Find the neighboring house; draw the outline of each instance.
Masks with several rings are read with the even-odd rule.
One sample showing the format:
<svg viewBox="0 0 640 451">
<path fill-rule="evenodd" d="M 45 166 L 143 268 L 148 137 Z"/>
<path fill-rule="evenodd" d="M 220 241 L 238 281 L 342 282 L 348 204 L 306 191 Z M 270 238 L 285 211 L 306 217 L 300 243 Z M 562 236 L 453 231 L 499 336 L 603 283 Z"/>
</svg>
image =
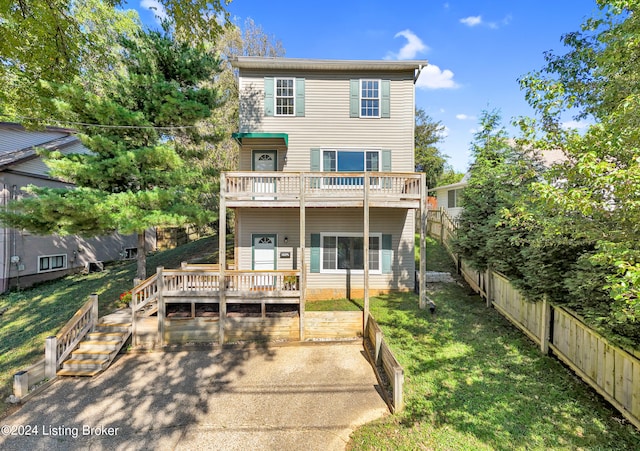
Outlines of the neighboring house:
<svg viewBox="0 0 640 451">
<path fill-rule="evenodd" d="M 100 262 L 136 257 L 136 236 L 123 236 L 115 234 L 109 236 L 87 239 L 76 236 L 38 236 L 25 231 L 8 228 L 0 228 L 0 292 L 15 286 L 25 287 L 37 282 L 57 278 L 70 273 L 78 272 L 93 266 L 100 266 Z M 23 188 L 29 185 L 56 187 L 68 187 L 72 185 L 53 178 L 49 174 L 48 168 L 36 152 L 36 148 L 44 148 L 65 153 L 82 153 L 88 151 L 70 129 L 51 127 L 36 131 L 30 131 L 18 124 L 0 122 L 0 203 L 5 209 L 10 200 L 19 198 L 23 193 Z"/>
<path fill-rule="evenodd" d="M 445 185 L 433 188 L 433 190 L 436 194 L 437 201 L 436 206 L 437 209 L 443 209 L 448 212 L 449 216 L 453 219 L 457 218 L 460 214 L 462 210 L 461 202 L 463 189 L 467 186 L 470 174 L 467 172 L 461 180 L 461 181 L 453 184 Z"/>
<path fill-rule="evenodd" d="M 415 264 L 414 239 L 416 230 L 415 211 L 426 205 L 424 175 L 414 172 L 415 81 L 427 61 L 371 61 L 238 57 L 231 63 L 239 70 L 240 128 L 234 136 L 240 145 L 239 172 L 224 173 L 221 182 L 221 216 L 226 206 L 235 212 L 235 264 L 237 270 L 294 270 L 299 274 L 301 298 L 307 300 L 365 296 L 393 291 L 413 291 Z"/>
</svg>

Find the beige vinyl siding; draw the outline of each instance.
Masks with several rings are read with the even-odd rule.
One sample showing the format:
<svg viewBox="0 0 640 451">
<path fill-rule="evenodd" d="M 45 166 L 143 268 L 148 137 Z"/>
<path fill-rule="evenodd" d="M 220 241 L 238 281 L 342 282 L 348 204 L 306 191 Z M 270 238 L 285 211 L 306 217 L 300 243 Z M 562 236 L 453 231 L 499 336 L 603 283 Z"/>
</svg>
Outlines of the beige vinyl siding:
<svg viewBox="0 0 640 451">
<path fill-rule="evenodd" d="M 256 233 L 277 234 L 277 269 L 294 269 L 293 265 L 296 261 L 296 268 L 300 268 L 300 261 L 297 249 L 299 245 L 299 216 L 298 209 L 236 209 L 238 220 L 238 262 L 238 268 L 242 270 L 250 270 L 252 266 L 251 236 Z M 409 210 L 372 208 L 370 212 L 370 233 L 391 234 L 393 254 L 392 263 L 392 274 L 370 274 L 370 288 L 381 290 L 409 290 L 413 288 L 415 266 L 414 261 L 414 219 Z M 306 209 L 306 259 L 309 268 L 311 234 L 331 232 L 342 233 L 363 233 L 363 209 Z M 314 290 L 319 291 L 334 287 L 337 291 L 345 289 L 347 282 L 347 274 L 311 273 L 308 277 L 308 294 L 312 298 Z M 351 275 L 351 287 L 355 289 L 363 287 L 363 273 Z M 278 258 L 281 251 L 291 252 L 291 259 Z M 285 235 L 288 239 L 288 243 L 284 244 Z"/>
<path fill-rule="evenodd" d="M 413 72 L 399 73 L 395 72 L 383 73 L 357 72 L 349 73 L 311 72 L 269 73 L 268 76 L 291 76 L 305 78 L 305 117 L 293 117 L 264 116 L 263 98 L 264 74 L 253 71 L 243 71 L 240 78 L 241 102 L 240 132 L 283 132 L 289 135 L 289 147 L 284 171 L 309 171 L 309 154 L 311 148 L 391 149 L 392 153 L 392 171 L 397 172 L 414 172 L 414 95 Z M 390 79 L 390 118 L 351 118 L 349 112 L 350 79 Z M 240 170 L 250 170 L 245 161 L 248 156 L 241 156 Z M 241 154 L 251 147 L 246 145 Z"/>
</svg>

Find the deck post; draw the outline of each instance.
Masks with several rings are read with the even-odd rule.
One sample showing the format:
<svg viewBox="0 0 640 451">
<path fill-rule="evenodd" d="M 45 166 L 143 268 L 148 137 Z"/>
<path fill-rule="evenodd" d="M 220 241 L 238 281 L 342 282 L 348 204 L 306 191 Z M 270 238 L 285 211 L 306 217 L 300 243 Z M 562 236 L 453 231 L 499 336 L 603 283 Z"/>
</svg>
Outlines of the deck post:
<svg viewBox="0 0 640 451">
<path fill-rule="evenodd" d="M 158 290 L 157 295 L 158 312 L 157 310 L 158 326 L 158 334 L 157 341 L 160 347 L 163 347 L 165 344 L 165 327 L 166 309 L 163 292 L 164 292 L 164 282 L 163 271 L 164 267 L 160 266 L 157 269 L 157 286 Z"/>
<path fill-rule="evenodd" d="M 226 311 L 226 196 L 226 177 L 223 172 L 220 176 L 219 220 L 219 232 L 218 236 L 219 246 L 218 252 L 219 274 L 218 290 L 219 292 L 219 344 L 222 345 L 224 343 Z"/>
<path fill-rule="evenodd" d="M 419 308 L 425 309 L 427 305 L 426 284 L 426 237 L 427 219 L 426 196 L 427 187 L 426 184 L 426 174 L 422 173 L 420 183 L 420 260 L 419 264 L 420 268 L 419 281 Z"/>
<path fill-rule="evenodd" d="M 45 345 L 45 378 L 51 379 L 56 376 L 58 363 L 57 360 L 57 336 L 50 336 L 46 338 Z"/>
<path fill-rule="evenodd" d="M 305 244 L 306 240 L 306 219 L 305 196 L 305 173 L 300 173 L 300 195 L 299 193 L 300 204 L 299 208 L 300 236 L 299 240 L 300 246 L 300 284 L 299 289 L 300 293 L 299 306 L 299 340 L 304 342 L 305 336 L 305 307 L 307 280 L 306 269 L 306 257 L 305 259 L 306 248 Z"/>
<path fill-rule="evenodd" d="M 96 293 L 94 293 L 90 295 L 90 299 L 92 300 L 91 319 L 91 320 L 92 325 L 90 330 L 95 331 L 95 327 L 97 326 L 99 317 L 98 296 Z"/>
<path fill-rule="evenodd" d="M 363 336 L 365 336 L 366 332 L 369 313 L 369 231 L 370 225 L 369 196 L 370 176 L 368 172 L 365 172 L 364 178 L 363 195 L 363 261 L 364 283 L 364 307 Z"/>
</svg>

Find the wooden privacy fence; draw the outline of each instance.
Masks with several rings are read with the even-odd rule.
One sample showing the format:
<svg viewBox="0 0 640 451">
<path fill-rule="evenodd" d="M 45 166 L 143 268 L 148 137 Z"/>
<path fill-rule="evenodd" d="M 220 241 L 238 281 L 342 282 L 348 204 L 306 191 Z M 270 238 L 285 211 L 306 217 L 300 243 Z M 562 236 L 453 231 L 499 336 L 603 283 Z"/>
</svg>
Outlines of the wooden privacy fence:
<svg viewBox="0 0 640 451">
<path fill-rule="evenodd" d="M 377 377 L 383 389 L 383 393 L 386 393 L 382 376 L 379 371 L 381 369 L 389 382 L 392 390 L 392 397 L 385 396 L 392 412 L 400 412 L 404 406 L 403 394 L 404 378 L 404 371 L 387 344 L 384 339 L 383 333 L 379 326 L 371 315 L 369 315 L 365 332 L 365 340 L 368 340 L 370 346 L 364 346 L 371 361 Z"/>
<path fill-rule="evenodd" d="M 52 379 L 56 377 L 57 370 L 62 362 L 85 336 L 89 332 L 94 328 L 98 320 L 98 295 L 92 294 L 89 299 L 74 315 L 60 331 L 54 336 L 47 337 L 45 344 L 45 357 L 26 369 L 14 374 L 14 396 L 22 400 L 28 394 L 29 390 L 46 379 Z"/>
<path fill-rule="evenodd" d="M 588 326 L 575 314 L 563 307 L 549 304 L 546 300 L 541 302 L 528 302 L 506 277 L 494 271 L 478 272 L 470 268 L 467 264 L 452 253 L 448 240 L 456 234 L 456 226 L 444 210 L 429 211 L 428 218 L 428 233 L 433 237 L 440 239 L 456 262 L 458 270 L 473 289 L 487 300 L 487 306 L 493 307 L 537 344 L 543 353 L 551 352 L 608 401 L 633 424 L 640 429 L 640 350 L 626 350 L 614 345 Z"/>
</svg>

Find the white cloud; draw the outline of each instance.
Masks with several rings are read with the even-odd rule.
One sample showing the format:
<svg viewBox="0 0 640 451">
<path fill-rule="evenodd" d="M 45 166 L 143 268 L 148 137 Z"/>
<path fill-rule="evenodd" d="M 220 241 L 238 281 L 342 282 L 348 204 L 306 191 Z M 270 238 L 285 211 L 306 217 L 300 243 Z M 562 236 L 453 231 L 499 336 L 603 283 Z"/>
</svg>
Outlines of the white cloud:
<svg viewBox="0 0 640 451">
<path fill-rule="evenodd" d="M 402 37 L 406 38 L 407 42 L 400 50 L 398 53 L 390 52 L 387 55 L 386 59 L 393 59 L 402 60 L 413 59 L 419 54 L 425 53 L 429 50 L 428 46 L 424 44 L 420 38 L 414 33 L 409 29 L 398 32 L 393 38 Z"/>
<path fill-rule="evenodd" d="M 457 88 L 458 86 L 453 79 L 454 75 L 452 71 L 447 69 L 441 70 L 438 66 L 430 64 L 423 68 L 416 83 L 416 87 L 428 89 L 444 89 Z"/>
<path fill-rule="evenodd" d="M 478 119 L 474 116 L 470 116 L 466 114 L 462 113 L 461 114 L 457 114 L 455 117 L 459 120 L 475 120 Z"/>
<path fill-rule="evenodd" d="M 167 15 L 165 7 L 159 1 L 155 0 L 140 0 L 140 7 L 144 9 L 148 9 L 153 12 L 156 20 L 159 24 L 162 21 L 167 19 Z"/>
<path fill-rule="evenodd" d="M 481 24 L 482 22 L 482 17 L 480 16 L 471 16 L 464 18 L 460 19 L 460 22 L 470 27 L 473 27 Z"/>
<path fill-rule="evenodd" d="M 588 128 L 591 124 L 590 122 L 586 121 L 579 121 L 572 120 L 561 123 L 561 127 L 564 129 L 576 129 L 580 130 Z"/>
</svg>

